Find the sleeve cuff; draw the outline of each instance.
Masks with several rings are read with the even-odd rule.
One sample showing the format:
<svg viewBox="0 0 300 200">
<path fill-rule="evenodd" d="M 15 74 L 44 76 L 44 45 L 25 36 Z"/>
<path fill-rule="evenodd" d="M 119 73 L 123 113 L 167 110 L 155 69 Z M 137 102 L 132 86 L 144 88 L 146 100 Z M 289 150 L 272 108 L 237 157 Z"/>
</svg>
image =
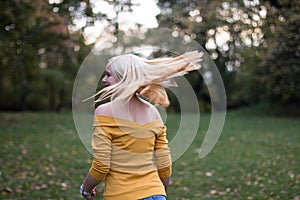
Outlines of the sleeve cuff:
<svg viewBox="0 0 300 200">
<path fill-rule="evenodd" d="M 109 171 L 109 167 L 94 159 L 92 163 L 92 165 L 89 171 L 89 173 L 92 177 L 98 181 L 102 181 L 104 179 L 106 175 Z"/>
<path fill-rule="evenodd" d="M 171 176 L 172 174 L 172 166 L 170 166 L 172 165 L 168 166 L 158 170 L 159 177 L 162 178 L 167 178 Z"/>
</svg>

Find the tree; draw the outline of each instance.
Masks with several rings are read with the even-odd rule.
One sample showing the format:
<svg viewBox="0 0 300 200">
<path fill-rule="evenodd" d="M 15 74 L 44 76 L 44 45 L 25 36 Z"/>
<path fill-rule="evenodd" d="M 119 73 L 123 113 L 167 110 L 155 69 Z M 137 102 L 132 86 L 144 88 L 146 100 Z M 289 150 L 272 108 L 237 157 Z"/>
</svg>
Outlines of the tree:
<svg viewBox="0 0 300 200">
<path fill-rule="evenodd" d="M 78 51 L 83 46 L 82 37 L 79 41 L 77 35 L 69 32 L 69 23 L 70 13 L 59 14 L 55 6 L 43 0 L 33 1 L 22 1 L 12 0 L 10 1 L 1 1 L 0 5 L 2 9 L 0 13 L 1 27 L 0 35 L 2 39 L 0 45 L 0 65 L 1 77 L 0 82 L 2 94 L 0 98 L 1 105 L 0 109 L 11 110 L 38 109 L 45 109 L 58 110 L 65 106 L 70 107 L 70 97 L 68 99 L 69 103 L 66 106 L 65 96 L 70 96 L 72 89 L 72 83 L 71 82 L 74 77 L 78 63 L 77 57 Z M 73 3 L 77 1 L 68 1 Z M 64 4 L 67 8 L 70 6 Z"/>
<path fill-rule="evenodd" d="M 200 43 L 208 52 L 219 68 L 223 78 L 226 89 L 229 107 L 238 107 L 245 104 L 247 100 L 244 88 L 240 85 L 248 86 L 245 80 L 242 76 L 246 75 L 245 70 L 241 67 L 246 58 L 241 55 L 247 49 L 258 46 L 263 43 L 263 34 L 261 29 L 262 21 L 265 17 L 264 9 L 261 5 L 253 4 L 245 4 L 244 1 L 220 1 L 216 0 L 212 1 L 180 1 L 160 0 L 160 5 L 162 12 L 158 19 L 162 27 L 167 26 L 172 28 L 175 34 L 179 32 L 188 35 L 192 39 Z M 202 92 L 202 97 L 209 98 L 208 94 L 204 95 Z"/>
<path fill-rule="evenodd" d="M 212 59 L 214 59 L 222 75 L 226 89 L 229 107 L 238 107 L 266 100 L 277 106 L 291 104 L 295 107 L 299 107 L 299 86 L 299 45 L 299 1 L 275 0 L 259 2 L 259 1 L 243 0 L 245 1 L 233 0 L 221 1 L 217 0 L 209 1 L 192 1 L 182 0 L 178 1 L 164 0 L 160 0 L 159 4 L 162 9 L 162 13 L 159 17 L 160 26 L 166 26 L 171 27 L 174 31 L 186 34 L 200 43 L 210 54 Z"/>
<path fill-rule="evenodd" d="M 264 91 L 261 96 L 262 100 L 267 100 L 273 107 L 273 111 L 278 112 L 281 114 L 299 115 L 300 113 L 300 91 L 300 83 L 299 79 L 300 75 L 300 35 L 299 31 L 300 23 L 300 2 L 295 0 L 289 1 L 268 1 L 266 5 L 269 11 L 267 20 L 264 27 L 264 31 L 266 34 L 266 41 L 268 45 L 260 51 L 265 51 L 264 58 L 255 72 L 255 77 L 258 83 L 262 85 Z"/>
</svg>

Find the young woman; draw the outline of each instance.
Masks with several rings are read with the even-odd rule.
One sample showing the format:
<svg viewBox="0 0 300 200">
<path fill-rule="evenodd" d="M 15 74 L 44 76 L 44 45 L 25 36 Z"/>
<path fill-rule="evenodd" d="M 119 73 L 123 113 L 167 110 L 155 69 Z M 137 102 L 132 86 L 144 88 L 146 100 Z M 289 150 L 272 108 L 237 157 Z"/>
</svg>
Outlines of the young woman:
<svg viewBox="0 0 300 200">
<path fill-rule="evenodd" d="M 172 171 L 172 163 L 166 135 L 166 128 L 154 104 L 160 104 L 166 107 L 170 104 L 164 86 L 175 85 L 170 80 L 171 78 L 183 75 L 190 71 L 199 69 L 202 53 L 196 51 L 186 53 L 174 58 L 164 58 L 149 60 L 143 59 L 135 55 L 127 54 L 111 58 L 106 67 L 106 74 L 102 81 L 107 86 L 92 97 L 100 94 L 99 101 L 110 98 L 111 102 L 100 105 L 96 108 L 93 129 L 92 146 L 94 154 L 92 165 L 86 178 L 80 189 L 80 192 L 86 200 L 94 199 L 96 193 L 95 188 L 99 182 L 105 181 L 105 185 L 104 196 L 105 200 L 148 200 L 153 199 L 162 200 L 166 199 L 169 181 Z"/>
</svg>

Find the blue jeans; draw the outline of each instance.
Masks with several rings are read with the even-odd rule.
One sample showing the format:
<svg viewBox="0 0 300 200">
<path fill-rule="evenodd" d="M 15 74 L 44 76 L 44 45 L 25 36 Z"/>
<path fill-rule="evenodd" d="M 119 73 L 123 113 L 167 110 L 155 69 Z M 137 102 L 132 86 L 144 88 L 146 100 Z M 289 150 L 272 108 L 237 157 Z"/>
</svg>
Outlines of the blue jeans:
<svg viewBox="0 0 300 200">
<path fill-rule="evenodd" d="M 162 195 L 153 195 L 155 196 L 151 196 L 146 198 L 140 199 L 143 200 L 166 200 L 166 197 Z"/>
</svg>

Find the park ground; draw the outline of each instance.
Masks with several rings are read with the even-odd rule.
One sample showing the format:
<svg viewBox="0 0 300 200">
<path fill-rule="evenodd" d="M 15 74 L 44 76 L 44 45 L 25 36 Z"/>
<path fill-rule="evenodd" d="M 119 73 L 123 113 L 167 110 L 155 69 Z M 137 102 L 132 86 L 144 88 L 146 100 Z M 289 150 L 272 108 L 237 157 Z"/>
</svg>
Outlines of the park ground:
<svg viewBox="0 0 300 200">
<path fill-rule="evenodd" d="M 173 164 L 173 174 L 168 199 L 172 200 L 225 199 L 230 200 L 253 199 L 278 199 L 282 200 L 287 199 L 300 200 L 300 144 L 300 118 L 292 118 L 276 117 L 264 114 L 258 109 L 246 108 L 227 112 L 225 124 L 222 134 L 214 148 L 205 158 L 199 159 L 198 152 L 209 123 L 210 114 L 201 114 L 201 121 L 197 136 L 187 151 L 177 160 Z M 75 128 L 71 113 L 28 113 L 9 113 L 1 112 L 0 120 L 0 199 L 82 199 L 79 194 L 79 187 L 89 168 L 92 157 L 81 142 Z M 172 132 L 176 132 L 178 114 L 168 114 L 166 123 L 168 127 L 169 140 L 173 138 Z M 103 199 L 100 194 L 96 199 Z"/>
</svg>

